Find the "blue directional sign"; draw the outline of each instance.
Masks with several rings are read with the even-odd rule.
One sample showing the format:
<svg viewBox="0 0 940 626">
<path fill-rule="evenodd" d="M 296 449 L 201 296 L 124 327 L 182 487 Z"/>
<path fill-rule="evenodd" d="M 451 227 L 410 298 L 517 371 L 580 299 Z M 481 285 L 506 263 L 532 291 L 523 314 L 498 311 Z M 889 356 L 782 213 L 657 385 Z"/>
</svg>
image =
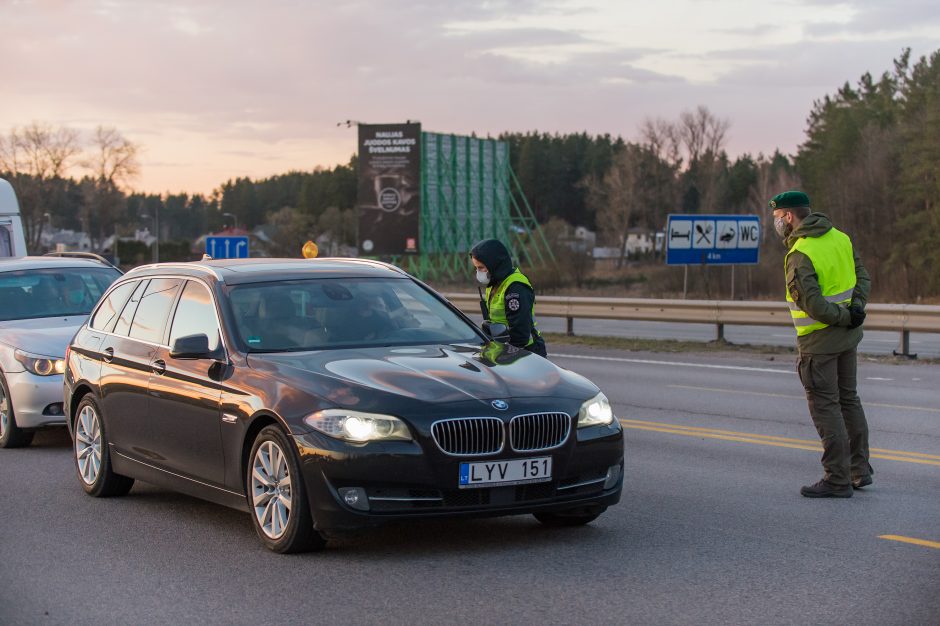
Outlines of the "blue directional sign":
<svg viewBox="0 0 940 626">
<path fill-rule="evenodd" d="M 206 239 L 206 253 L 214 259 L 249 258 L 249 240 L 247 236 L 208 236 Z"/>
<path fill-rule="evenodd" d="M 666 238 L 667 242 L 667 265 L 727 264 L 757 264 L 759 259 L 760 229 L 760 217 L 755 215 L 707 215 L 673 214 L 668 217 Z"/>
</svg>

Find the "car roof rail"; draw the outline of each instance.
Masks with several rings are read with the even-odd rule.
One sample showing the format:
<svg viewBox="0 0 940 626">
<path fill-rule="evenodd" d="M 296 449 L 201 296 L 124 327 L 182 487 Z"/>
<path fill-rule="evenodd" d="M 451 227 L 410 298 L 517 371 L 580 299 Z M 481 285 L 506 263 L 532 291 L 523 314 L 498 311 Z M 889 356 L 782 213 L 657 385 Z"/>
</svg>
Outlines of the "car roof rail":
<svg viewBox="0 0 940 626">
<path fill-rule="evenodd" d="M 200 261 L 182 262 L 169 262 L 153 263 L 139 266 L 132 268 L 132 272 L 162 269 L 174 269 L 172 268 L 183 269 L 181 268 L 196 270 L 212 276 L 217 279 L 223 280 L 221 273 L 214 268 L 203 264 L 204 259 Z"/>
<path fill-rule="evenodd" d="M 101 255 L 89 252 L 73 251 L 57 251 L 45 253 L 43 256 L 59 257 L 64 258 L 77 258 L 97 261 L 120 271 L 120 269 Z"/>
</svg>

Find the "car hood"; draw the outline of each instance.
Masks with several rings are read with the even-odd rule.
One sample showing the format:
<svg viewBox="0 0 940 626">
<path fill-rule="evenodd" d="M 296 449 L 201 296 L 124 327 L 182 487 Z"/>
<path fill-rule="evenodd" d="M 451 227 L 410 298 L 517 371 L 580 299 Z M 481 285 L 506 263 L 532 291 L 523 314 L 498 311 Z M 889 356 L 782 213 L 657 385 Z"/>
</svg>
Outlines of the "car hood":
<svg viewBox="0 0 940 626">
<path fill-rule="evenodd" d="M 46 318 L 20 320 L 13 320 L 0 322 L 0 343 L 35 354 L 60 358 L 64 357 L 66 348 L 77 331 L 88 317 L 86 316 Z"/>
<path fill-rule="evenodd" d="M 489 401 L 495 399 L 548 397 L 584 400 L 597 393 L 597 387 L 583 377 L 555 365 L 550 361 L 532 353 L 500 344 L 493 343 L 482 346 L 418 346 L 336 350 L 296 353 L 249 354 L 251 367 L 269 371 L 273 375 L 290 379 L 320 395 L 324 386 L 332 387 L 337 383 L 433 404 L 472 400 Z"/>
</svg>

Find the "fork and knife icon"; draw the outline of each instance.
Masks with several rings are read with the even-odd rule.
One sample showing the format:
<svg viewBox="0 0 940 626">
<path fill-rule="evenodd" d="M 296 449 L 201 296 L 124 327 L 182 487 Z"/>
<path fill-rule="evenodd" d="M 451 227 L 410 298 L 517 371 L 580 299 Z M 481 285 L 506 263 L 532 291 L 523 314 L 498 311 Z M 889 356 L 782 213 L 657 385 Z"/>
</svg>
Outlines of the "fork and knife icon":
<svg viewBox="0 0 940 626">
<path fill-rule="evenodd" d="M 706 224 L 704 228 L 703 228 L 702 224 L 698 223 L 694 226 L 696 230 L 699 234 L 696 240 L 696 244 L 700 243 L 703 241 L 706 243 L 711 243 L 711 239 L 710 236 L 713 230 L 713 225 L 710 223 Z"/>
</svg>

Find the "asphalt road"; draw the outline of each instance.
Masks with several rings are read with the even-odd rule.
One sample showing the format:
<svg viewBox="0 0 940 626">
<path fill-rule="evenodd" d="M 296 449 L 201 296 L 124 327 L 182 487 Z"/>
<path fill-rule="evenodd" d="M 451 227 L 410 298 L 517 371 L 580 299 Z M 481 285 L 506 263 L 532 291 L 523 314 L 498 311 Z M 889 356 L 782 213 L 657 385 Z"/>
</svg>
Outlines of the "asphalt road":
<svg viewBox="0 0 940 626">
<path fill-rule="evenodd" d="M 799 486 L 820 478 L 817 442 L 791 361 L 737 354 L 646 354 L 548 346 L 558 363 L 589 376 L 605 390 L 625 424 L 627 480 L 622 502 L 586 528 L 545 530 L 530 517 L 400 524 L 332 544 L 324 553 L 283 557 L 267 552 L 256 539 L 247 515 L 140 484 L 124 499 L 97 500 L 85 496 L 78 485 L 64 432 L 45 432 L 29 450 L 0 450 L 0 622 L 7 624 L 212 623 L 417 623 L 852 624 L 905 625 L 940 623 L 940 549 L 881 536 L 940 542 L 940 366 L 861 363 L 861 390 L 871 424 L 875 485 L 846 500 L 809 500 L 798 495 Z"/>
</svg>

